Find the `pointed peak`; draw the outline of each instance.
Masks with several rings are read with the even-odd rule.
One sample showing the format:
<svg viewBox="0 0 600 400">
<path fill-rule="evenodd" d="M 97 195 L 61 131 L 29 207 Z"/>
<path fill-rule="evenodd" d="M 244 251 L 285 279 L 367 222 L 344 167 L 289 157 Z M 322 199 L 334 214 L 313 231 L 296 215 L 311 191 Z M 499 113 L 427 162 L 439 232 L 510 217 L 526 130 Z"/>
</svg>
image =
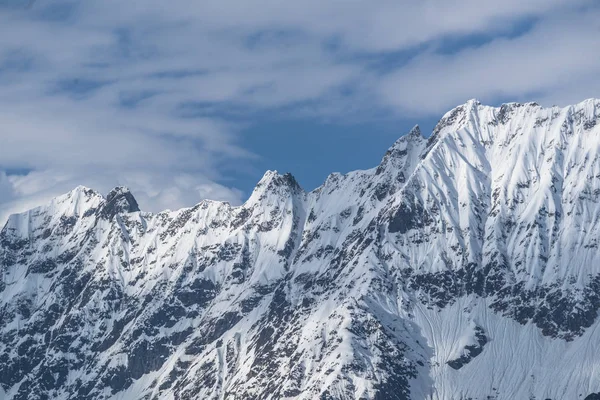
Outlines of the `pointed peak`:
<svg viewBox="0 0 600 400">
<path fill-rule="evenodd" d="M 302 190 L 299 184 L 293 175 L 289 172 L 282 175 L 275 170 L 268 170 L 263 176 L 256 186 L 256 188 L 288 187 L 292 188 L 295 190 Z"/>
<path fill-rule="evenodd" d="M 482 106 L 482 104 L 477 98 L 472 98 L 463 103 L 456 106 L 446 112 L 442 118 L 442 120 L 447 117 L 452 115 L 456 115 L 458 113 L 463 113 L 467 114 L 477 110 L 479 106 Z"/>
<path fill-rule="evenodd" d="M 464 104 L 467 108 L 470 108 L 481 105 L 481 103 L 478 99 L 474 98 L 470 99 Z"/>
<path fill-rule="evenodd" d="M 86 186 L 82 185 L 78 185 L 72 190 L 68 193 L 81 192 L 90 192 L 97 193 L 96 191 Z"/>
<path fill-rule="evenodd" d="M 87 217 L 94 214 L 98 207 L 106 201 L 101 194 L 96 191 L 85 186 L 80 185 L 65 193 L 54 197 L 43 203 L 32 208 L 15 213 L 8 216 L 4 226 L 0 226 L 0 230 L 6 228 L 10 229 L 16 234 L 24 237 L 31 234 L 28 226 L 32 219 L 40 219 L 44 225 L 50 225 L 65 218 L 69 219 L 74 218 Z"/>
<path fill-rule="evenodd" d="M 119 186 L 111 190 L 106 197 L 106 202 L 101 212 L 101 215 L 106 218 L 111 219 L 118 214 L 135 212 L 140 211 L 138 204 L 131 192 L 127 187 Z"/>
<path fill-rule="evenodd" d="M 123 196 L 128 194 L 132 194 L 129 188 L 124 186 L 118 186 L 114 188 L 107 194 L 106 198 L 107 202 L 111 201 L 115 198 L 119 196 Z"/>
<path fill-rule="evenodd" d="M 422 137 L 422 133 L 420 128 L 418 124 L 411 129 L 407 135 L 409 137 L 415 137 L 419 138 Z"/>
<path fill-rule="evenodd" d="M 269 183 L 270 182 L 274 179 L 275 179 L 280 175 L 277 170 L 267 170 L 257 184 L 256 187 L 259 187 Z"/>
<path fill-rule="evenodd" d="M 281 177 L 283 182 L 287 185 L 301 191 L 302 189 L 301 187 L 295 178 L 291 173 L 287 172 Z"/>
<path fill-rule="evenodd" d="M 291 173 L 280 174 L 276 171 L 269 170 L 264 175 L 255 188 L 249 200 L 247 201 L 259 201 L 272 194 L 280 196 L 282 195 L 297 194 L 303 193 L 303 190 L 295 178 Z"/>
<path fill-rule="evenodd" d="M 429 139 L 430 145 L 436 142 L 441 131 L 448 127 L 452 127 L 452 130 L 455 130 L 469 119 L 467 117 L 470 113 L 476 112 L 477 108 L 481 103 L 475 99 L 471 99 L 465 103 L 455 107 L 446 113 L 437 123 Z"/>
<path fill-rule="evenodd" d="M 55 198 L 58 200 L 61 199 L 72 199 L 83 198 L 102 197 L 100 193 L 88 187 L 80 185 L 70 191 Z"/>
<path fill-rule="evenodd" d="M 84 215 L 91 210 L 95 209 L 100 204 L 104 201 L 104 199 L 101 194 L 96 191 L 85 186 L 80 185 L 74 189 L 62 195 L 58 196 L 51 200 L 49 204 L 40 206 L 41 207 L 51 207 L 56 215 L 67 216 L 67 217 Z"/>
<path fill-rule="evenodd" d="M 408 143 L 417 140 L 424 139 L 419 125 L 415 125 L 408 133 L 400 137 L 387 151 L 385 156 L 389 156 L 391 154 L 395 152 L 402 151 L 406 150 Z"/>
<path fill-rule="evenodd" d="M 393 168 L 398 168 L 405 163 L 411 152 L 418 151 L 423 146 L 419 145 L 425 140 L 421 132 L 419 125 L 415 125 L 409 132 L 398 139 L 387 151 L 381 161 L 379 166 L 377 167 L 376 174 L 381 174 L 389 165 Z"/>
</svg>

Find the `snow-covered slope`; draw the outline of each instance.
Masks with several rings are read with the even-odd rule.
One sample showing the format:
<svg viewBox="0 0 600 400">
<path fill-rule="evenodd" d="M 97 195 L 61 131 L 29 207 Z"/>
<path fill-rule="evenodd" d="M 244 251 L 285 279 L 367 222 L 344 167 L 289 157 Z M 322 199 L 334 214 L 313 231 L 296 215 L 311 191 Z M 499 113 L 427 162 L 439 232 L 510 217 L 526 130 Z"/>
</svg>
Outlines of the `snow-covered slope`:
<svg viewBox="0 0 600 400">
<path fill-rule="evenodd" d="M 416 127 L 392 146 L 376 169 L 331 175 L 321 187 L 306 194 L 291 175 L 267 172 L 246 203 L 238 207 L 206 200 L 191 208 L 152 214 L 141 211 L 127 188 L 117 188 L 105 197 L 82 186 L 44 206 L 11 217 L 0 234 L 0 399 L 585 399 L 600 391 L 600 333 L 597 315 L 600 304 L 600 253 L 598 249 L 600 209 L 600 100 L 589 100 L 563 109 L 513 103 L 495 109 L 471 100 L 445 114 L 428 139 Z"/>
</svg>

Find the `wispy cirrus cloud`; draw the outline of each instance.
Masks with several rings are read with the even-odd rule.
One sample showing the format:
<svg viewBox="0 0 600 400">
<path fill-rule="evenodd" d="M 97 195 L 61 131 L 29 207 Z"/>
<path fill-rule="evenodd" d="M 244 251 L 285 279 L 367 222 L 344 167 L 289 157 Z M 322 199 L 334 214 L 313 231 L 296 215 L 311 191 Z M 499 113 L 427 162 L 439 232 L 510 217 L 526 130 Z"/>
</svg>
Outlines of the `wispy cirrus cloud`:
<svg viewBox="0 0 600 400">
<path fill-rule="evenodd" d="M 477 97 L 484 101 L 493 103 L 498 100 L 535 100 L 549 104 L 566 104 L 597 96 L 600 82 L 600 59 L 591 55 L 600 45 L 600 9 L 589 10 L 584 14 L 578 12 L 549 17 L 538 22 L 525 34 L 512 38 L 499 38 L 479 47 L 463 49 L 451 54 L 428 52 L 418 55 L 403 67 L 384 77 L 380 82 L 381 92 L 388 102 L 397 109 L 415 113 L 442 112 L 452 104 L 457 104 L 470 97 Z M 564 93 L 574 93 L 567 97 Z"/>
<path fill-rule="evenodd" d="M 433 1 L 329 1 L 282 2 L 273 0 L 233 1 L 90 0 L 83 2 L 70 0 L 38 1 L 29 7 L 26 0 L 11 0 L 0 4 L 0 172 L 0 225 L 7 212 L 18 211 L 81 183 L 106 191 L 113 185 L 126 183 L 134 190 L 143 208 L 155 210 L 194 204 L 204 196 L 240 203 L 245 194 L 227 184 L 228 171 L 248 168 L 257 155 L 239 144 L 245 127 L 256 122 L 255 113 L 304 119 L 325 118 L 342 121 L 387 114 L 391 116 L 434 115 L 473 96 L 491 102 L 510 98 L 559 102 L 592 96 L 600 64 L 590 53 L 597 47 L 599 9 L 592 0 L 547 0 L 490 2 L 469 0 Z"/>
</svg>

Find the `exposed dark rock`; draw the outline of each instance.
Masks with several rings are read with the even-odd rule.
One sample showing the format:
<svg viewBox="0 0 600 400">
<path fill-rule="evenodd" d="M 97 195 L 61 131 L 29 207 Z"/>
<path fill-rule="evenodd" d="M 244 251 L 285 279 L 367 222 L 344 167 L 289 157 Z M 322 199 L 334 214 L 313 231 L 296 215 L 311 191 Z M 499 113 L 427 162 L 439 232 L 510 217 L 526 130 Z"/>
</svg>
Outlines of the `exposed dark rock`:
<svg viewBox="0 0 600 400">
<path fill-rule="evenodd" d="M 111 219 L 118 214 L 135 212 L 140 211 L 136 200 L 128 189 L 124 187 L 117 187 L 112 190 L 109 193 L 106 197 L 106 203 L 101 207 L 100 215 L 104 218 Z"/>
<path fill-rule="evenodd" d="M 488 339 L 483 328 L 477 326 L 474 333 L 476 342 L 475 344 L 465 346 L 463 353 L 458 359 L 451 360 L 446 363 L 453 369 L 458 370 L 471 361 L 483 351 L 484 347 L 487 343 Z"/>
</svg>

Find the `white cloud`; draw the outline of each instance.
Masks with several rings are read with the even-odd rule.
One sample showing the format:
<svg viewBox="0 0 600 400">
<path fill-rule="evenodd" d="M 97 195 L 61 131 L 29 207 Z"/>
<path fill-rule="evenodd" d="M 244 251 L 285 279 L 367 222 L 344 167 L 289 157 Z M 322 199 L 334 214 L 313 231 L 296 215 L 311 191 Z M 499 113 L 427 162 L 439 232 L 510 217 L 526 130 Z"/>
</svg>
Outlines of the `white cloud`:
<svg viewBox="0 0 600 400">
<path fill-rule="evenodd" d="M 538 16 L 567 7 L 576 7 L 592 2 L 588 0 L 506 0 L 501 2 L 486 0 L 427 0 L 418 2 L 406 0 L 380 0 L 376 2 L 365 0 L 336 0 L 330 1 L 308 0 L 301 2 L 288 2 L 276 0 L 230 1 L 210 0 L 194 3 L 184 0 L 176 0 L 166 3 L 159 0 L 134 0 L 125 5 L 117 0 L 108 0 L 104 2 L 90 2 L 86 16 L 93 16 L 94 22 L 110 26 L 115 23 L 128 24 L 141 18 L 147 21 L 164 21 L 171 24 L 186 21 L 192 26 L 201 30 L 233 30 L 238 32 L 251 32 L 264 29 L 281 29 L 301 31 L 318 38 L 338 36 L 350 47 L 367 51 L 394 50 L 426 42 L 443 37 L 481 32 L 488 32 L 492 29 L 502 30 L 505 25 L 519 18 Z M 106 9 L 120 9 L 119 16 L 107 14 Z"/>
<path fill-rule="evenodd" d="M 106 191 L 117 184 L 130 185 L 143 208 L 154 210 L 195 204 L 204 197 L 240 202 L 243 196 L 239 191 L 219 184 L 224 163 L 245 166 L 256 156 L 239 145 L 239 133 L 257 111 L 283 110 L 302 118 L 329 116 L 347 120 L 388 110 L 404 117 L 410 114 L 437 114 L 473 96 L 492 102 L 502 99 L 534 96 L 545 101 L 570 101 L 592 96 L 599 89 L 585 81 L 598 76 L 598 9 L 589 8 L 593 0 L 510 0 L 499 2 L 467 0 L 381 1 L 349 0 L 286 2 L 278 0 L 233 1 L 142 0 L 37 1 L 30 9 L 13 1 L 10 7 L 0 5 L 0 223 L 7 212 L 20 211 L 80 184 Z M 461 49 L 451 54 L 441 54 L 445 41 L 481 34 L 499 37 L 479 47 Z M 509 40 L 505 34 L 528 17 L 537 23 L 532 30 Z M 400 51 L 413 58 L 396 68 L 391 60 Z M 25 176 L 7 176 L 2 170 L 25 169 L 34 171 Z M 390 73 L 379 73 L 370 62 L 379 59 Z M 240 121 L 227 121 L 226 115 L 235 115 Z"/>
<path fill-rule="evenodd" d="M 493 102 L 498 99 L 555 100 L 559 103 L 578 101 L 599 94 L 593 85 L 600 75 L 600 58 L 593 56 L 594 51 L 600 47 L 600 12 L 594 11 L 585 15 L 575 14 L 543 20 L 530 32 L 512 39 L 497 39 L 481 47 L 465 49 L 454 54 L 444 55 L 429 53 L 418 56 L 403 68 L 395 71 L 380 82 L 381 91 L 391 105 L 406 112 L 421 113 L 441 112 L 470 98 L 476 97 L 486 102 Z M 563 97 L 562 93 L 571 92 L 576 87 L 576 96 Z M 582 82 L 587 82 L 593 86 L 587 86 Z"/>
</svg>

